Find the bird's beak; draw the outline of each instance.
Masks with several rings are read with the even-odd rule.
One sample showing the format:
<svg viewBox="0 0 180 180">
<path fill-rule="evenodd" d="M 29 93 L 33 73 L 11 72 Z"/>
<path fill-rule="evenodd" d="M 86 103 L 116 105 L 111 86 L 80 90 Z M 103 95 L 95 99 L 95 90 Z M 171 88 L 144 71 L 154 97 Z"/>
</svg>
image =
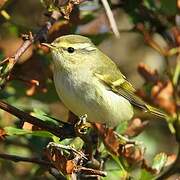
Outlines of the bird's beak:
<svg viewBox="0 0 180 180">
<path fill-rule="evenodd" d="M 53 45 L 48 43 L 41 43 L 41 45 L 45 46 L 51 49 L 56 49 L 56 46 Z"/>
</svg>

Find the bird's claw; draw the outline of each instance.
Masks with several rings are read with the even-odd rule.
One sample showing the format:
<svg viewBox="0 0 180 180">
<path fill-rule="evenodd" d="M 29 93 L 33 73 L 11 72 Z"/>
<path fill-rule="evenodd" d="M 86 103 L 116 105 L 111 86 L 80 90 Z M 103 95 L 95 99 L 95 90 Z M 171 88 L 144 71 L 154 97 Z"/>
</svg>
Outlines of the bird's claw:
<svg viewBox="0 0 180 180">
<path fill-rule="evenodd" d="M 92 125 L 88 122 L 87 121 L 87 114 L 84 115 L 79 117 L 79 121 L 75 124 L 75 128 L 76 132 L 80 135 L 84 135 L 87 134 L 88 130 L 91 126 Z"/>
</svg>

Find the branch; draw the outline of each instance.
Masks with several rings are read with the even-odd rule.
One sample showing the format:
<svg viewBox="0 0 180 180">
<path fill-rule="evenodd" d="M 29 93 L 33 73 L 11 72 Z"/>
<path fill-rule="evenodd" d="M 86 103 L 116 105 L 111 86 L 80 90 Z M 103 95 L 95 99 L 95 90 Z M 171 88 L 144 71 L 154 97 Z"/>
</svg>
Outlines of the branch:
<svg viewBox="0 0 180 180">
<path fill-rule="evenodd" d="M 24 162 L 33 163 L 44 166 L 49 167 L 54 167 L 53 164 L 47 161 L 37 158 L 33 157 L 31 158 L 27 157 L 23 157 L 15 155 L 4 154 L 0 153 L 0 158 L 16 162 L 21 162 L 19 161 Z M 107 176 L 107 173 L 103 171 L 98 170 L 84 167 L 80 166 L 78 166 L 77 169 L 77 171 L 83 174 L 90 175 L 101 176 L 103 177 Z"/>
<path fill-rule="evenodd" d="M 66 180 L 68 179 L 64 176 L 63 176 L 61 172 L 55 168 L 51 168 L 50 167 L 49 172 L 56 180 L 60 179 L 58 180 Z"/>
<path fill-rule="evenodd" d="M 24 39 L 25 39 L 21 46 L 19 47 L 15 53 L 15 54 L 10 57 L 5 58 L 5 60 L 2 60 L 3 63 L 8 61 L 8 63 L 6 67 L 2 73 L 1 72 L 0 81 L 0 89 L 2 89 L 5 85 L 10 76 L 9 76 L 14 66 L 17 62 L 18 60 L 31 45 L 35 42 L 40 41 L 40 42 L 46 39 L 47 39 L 48 33 L 53 24 L 62 16 L 69 16 L 73 9 L 75 4 L 76 5 L 82 3 L 89 0 L 80 0 L 68 1 L 68 6 L 63 8 L 64 2 L 65 1 L 59 0 L 59 6 L 58 8 L 62 7 L 62 9 L 67 11 L 67 14 L 63 14 L 59 8 L 59 11 L 53 10 L 49 19 L 41 29 L 33 36 L 31 32 L 28 37 L 28 35 L 26 35 Z"/>
<path fill-rule="evenodd" d="M 9 77 L 9 75 L 12 70 L 14 66 L 17 62 L 18 60 L 24 53 L 33 43 L 37 41 L 41 41 L 45 39 L 47 39 L 47 35 L 49 30 L 56 21 L 61 17 L 61 13 L 56 11 L 53 11 L 49 19 L 45 24 L 34 37 L 33 37 L 31 33 L 30 34 L 25 40 L 22 44 L 17 50 L 14 55 L 5 59 L 7 61 L 8 59 L 8 63 L 7 66 L 4 71 L 1 75 L 0 80 L 0 86 L 2 89 L 5 85 L 5 84 Z"/>
<path fill-rule="evenodd" d="M 40 165 L 53 167 L 52 163 L 48 163 L 50 162 L 37 158 L 34 158 L 24 157 L 13 155 L 5 154 L 1 154 L 0 152 L 0 158 L 13 161 L 15 162 L 19 162 L 21 161 L 26 162 L 39 164 Z"/>
<path fill-rule="evenodd" d="M 0 100 L 0 109 L 2 109 L 17 117 L 22 120 L 30 123 L 41 128 L 42 129 L 46 130 L 50 132 L 58 137 L 62 138 L 69 137 L 74 137 L 75 135 L 74 129 L 73 125 L 71 125 L 67 123 L 61 122 L 65 125 L 61 126 L 51 125 L 47 124 L 47 122 L 43 121 L 40 119 L 36 117 L 30 115 L 26 112 L 20 110 L 15 107 L 12 106 Z"/>
<path fill-rule="evenodd" d="M 88 175 L 92 175 L 106 177 L 107 175 L 108 174 L 104 171 L 99 170 L 95 169 L 88 168 L 80 166 L 77 167 L 79 173 L 80 172 L 83 174 Z"/>
</svg>

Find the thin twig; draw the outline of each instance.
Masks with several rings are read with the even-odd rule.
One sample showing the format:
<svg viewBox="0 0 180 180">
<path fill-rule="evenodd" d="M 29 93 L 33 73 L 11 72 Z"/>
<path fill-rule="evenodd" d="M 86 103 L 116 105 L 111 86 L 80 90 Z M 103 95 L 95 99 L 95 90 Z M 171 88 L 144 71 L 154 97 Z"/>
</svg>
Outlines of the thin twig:
<svg viewBox="0 0 180 180">
<path fill-rule="evenodd" d="M 3 73 L 1 74 L 0 85 L 1 88 L 4 87 L 5 84 L 9 77 L 9 75 L 12 70 L 14 66 L 17 62 L 18 60 L 24 53 L 33 43 L 37 41 L 41 41 L 47 38 L 47 35 L 49 30 L 56 21 L 61 17 L 61 13 L 56 11 L 53 11 L 49 19 L 45 24 L 39 31 L 36 35 L 32 36 L 31 32 L 30 35 L 28 37 L 21 45 L 17 50 L 13 56 L 7 58 L 2 62 L 6 62 L 8 58 L 8 60 L 9 62 Z"/>
<path fill-rule="evenodd" d="M 50 167 L 49 172 L 52 176 L 54 176 L 55 179 L 60 180 L 66 180 L 68 179 L 64 176 L 63 176 L 61 172 L 55 168 L 51 168 Z"/>
<path fill-rule="evenodd" d="M 53 167 L 52 163 L 49 162 L 41 159 L 32 157 L 32 158 L 27 157 L 23 157 L 15 155 L 4 154 L 0 153 L 0 158 L 13 161 L 16 162 L 20 162 L 20 161 L 24 162 L 35 163 L 40 165 Z"/>
<path fill-rule="evenodd" d="M 52 142 L 50 142 L 47 146 L 47 148 L 52 148 L 52 147 L 60 150 L 63 149 L 70 151 L 72 151 L 75 155 L 76 153 L 79 157 L 83 157 L 82 158 L 87 160 L 87 159 L 84 153 L 76 150 L 76 149 L 72 147 L 67 145 L 59 144 Z"/>
<path fill-rule="evenodd" d="M 93 175 L 105 177 L 107 176 L 107 173 L 104 171 L 99 170 L 95 169 L 88 168 L 80 166 L 77 167 L 78 171 L 79 172 L 80 172 L 87 175 Z"/>
<path fill-rule="evenodd" d="M 22 120 L 30 123 L 41 128 L 42 129 L 46 130 L 57 136 L 61 138 L 72 137 L 76 136 L 74 130 L 73 125 L 72 125 L 65 123 L 61 122 L 65 125 L 61 126 L 63 127 L 54 125 L 47 124 L 47 122 L 43 121 L 40 119 L 36 117 L 30 115 L 26 112 L 20 110 L 15 107 L 8 104 L 0 100 L 0 109 L 2 109 L 8 112 Z"/>
<path fill-rule="evenodd" d="M 105 9 L 106 14 L 109 20 L 110 25 L 114 34 L 115 34 L 115 36 L 119 38 L 120 36 L 120 35 L 116 22 L 114 18 L 114 16 L 110 7 L 107 1 L 108 0 L 101 0 L 102 3 Z"/>
<path fill-rule="evenodd" d="M 41 29 L 33 36 L 31 32 L 28 37 L 27 35 L 24 41 L 21 45 L 17 50 L 14 55 L 10 56 L 12 57 L 7 57 L 6 59 L 2 61 L 3 63 L 9 61 L 5 69 L 1 74 L 0 79 L 0 88 L 3 88 L 8 80 L 9 80 L 9 76 L 14 66 L 17 62 L 18 60 L 31 45 L 35 42 L 40 41 L 40 42 L 46 39 L 47 39 L 48 33 L 53 24 L 62 16 L 62 13 L 59 11 L 54 10 L 49 18 L 49 19 Z M 79 4 L 89 0 L 77 0 L 72 4 Z M 71 13 L 71 12 L 72 11 L 68 12 Z M 59 3 L 62 4 L 64 3 Z"/>
</svg>

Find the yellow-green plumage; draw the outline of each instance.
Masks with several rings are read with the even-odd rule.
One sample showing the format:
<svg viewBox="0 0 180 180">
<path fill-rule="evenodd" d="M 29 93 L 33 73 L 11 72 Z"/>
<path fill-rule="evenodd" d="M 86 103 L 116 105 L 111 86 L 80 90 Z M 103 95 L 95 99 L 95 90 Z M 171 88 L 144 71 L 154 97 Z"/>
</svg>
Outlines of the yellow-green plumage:
<svg viewBox="0 0 180 180">
<path fill-rule="evenodd" d="M 47 45 L 51 48 L 54 65 L 54 80 L 57 92 L 59 96 L 65 105 L 74 113 L 79 116 L 86 114 L 88 115 L 88 121 L 93 122 L 99 122 L 107 124 L 109 126 L 113 127 L 117 125 L 123 121 L 128 121 L 132 118 L 133 114 L 133 108 L 132 104 L 151 112 L 157 115 L 161 116 L 162 113 L 148 105 L 138 97 L 134 93 L 134 89 L 131 84 L 127 81 L 125 77 L 120 71 L 116 64 L 108 57 L 103 53 L 87 38 L 82 36 L 76 35 L 67 35 L 56 39 L 51 45 Z"/>
</svg>

